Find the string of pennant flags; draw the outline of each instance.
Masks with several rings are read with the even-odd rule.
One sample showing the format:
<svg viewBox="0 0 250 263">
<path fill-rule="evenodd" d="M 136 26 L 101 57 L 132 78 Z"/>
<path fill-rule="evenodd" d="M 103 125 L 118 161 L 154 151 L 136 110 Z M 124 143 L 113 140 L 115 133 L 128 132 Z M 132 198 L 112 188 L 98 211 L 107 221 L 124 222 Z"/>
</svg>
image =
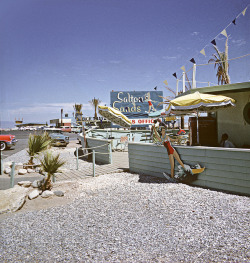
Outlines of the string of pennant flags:
<svg viewBox="0 0 250 263">
<path fill-rule="evenodd" d="M 247 7 L 234 18 L 219 34 L 213 38 L 213 39 L 210 43 L 215 46 L 216 46 L 216 38 L 220 35 L 222 34 L 223 35 L 227 38 L 228 37 L 227 30 L 228 27 L 233 24 L 234 25 L 236 26 L 236 21 L 239 17 L 241 15 L 245 16 L 247 9 L 249 5 Z M 209 46 L 209 44 L 207 44 L 201 49 L 199 53 L 203 54 L 202 55 L 206 56 L 205 48 Z M 197 64 L 193 56 L 189 61 L 194 64 Z M 182 69 L 183 72 L 187 72 L 186 71 L 184 64 L 183 66 L 179 68 Z M 172 75 L 177 79 L 177 74 L 175 71 Z M 168 84 L 167 80 L 164 80 L 163 82 L 167 87 L 168 85 Z"/>
</svg>

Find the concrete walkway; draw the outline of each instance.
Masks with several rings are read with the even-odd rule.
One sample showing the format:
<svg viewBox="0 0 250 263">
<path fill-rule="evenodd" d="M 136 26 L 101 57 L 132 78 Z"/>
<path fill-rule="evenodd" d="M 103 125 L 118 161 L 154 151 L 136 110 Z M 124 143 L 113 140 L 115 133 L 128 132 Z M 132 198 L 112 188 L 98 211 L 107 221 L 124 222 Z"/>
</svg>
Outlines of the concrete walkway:
<svg viewBox="0 0 250 263">
<path fill-rule="evenodd" d="M 43 176 L 37 173 L 32 173 L 34 174 L 29 174 L 29 176 L 17 177 L 14 178 L 14 185 L 18 184 L 18 182 L 25 181 L 30 181 L 32 182 L 36 180 L 40 180 L 44 177 Z M 10 177 L 7 175 L 0 175 L 0 190 L 5 190 L 10 188 Z"/>
<path fill-rule="evenodd" d="M 98 176 L 104 174 L 120 172 L 128 171 L 129 167 L 128 157 L 128 153 L 129 152 L 126 151 L 122 152 L 113 152 L 112 155 L 112 164 L 106 164 L 100 165 L 100 164 L 95 166 L 95 176 Z M 56 181 L 70 181 L 74 180 L 83 179 L 90 176 L 93 176 L 93 171 L 92 164 L 91 166 L 83 170 L 77 171 L 79 170 L 67 170 L 62 173 L 59 173 L 56 178 Z M 15 176 L 14 183 L 14 185 L 21 181 L 29 181 L 33 182 L 35 180 L 39 180 L 43 178 L 43 176 L 37 173 L 31 173 L 33 174 L 28 174 L 24 176 Z M 8 175 L 4 174 L 5 175 L 0 175 L 0 190 L 4 190 L 10 188 L 10 178 Z M 79 145 L 77 144 L 72 142 L 72 148 L 73 148 Z"/>
<path fill-rule="evenodd" d="M 113 152 L 112 155 L 112 164 L 108 164 L 98 165 L 95 166 L 95 176 L 98 176 L 104 174 L 120 172 L 128 171 L 129 169 L 128 152 L 124 151 L 126 152 Z M 81 171 L 75 170 L 70 170 L 66 172 L 64 172 L 60 174 L 56 177 L 56 181 L 70 180 L 74 180 L 86 178 L 88 176 L 93 176 L 93 168 L 91 167 Z"/>
</svg>

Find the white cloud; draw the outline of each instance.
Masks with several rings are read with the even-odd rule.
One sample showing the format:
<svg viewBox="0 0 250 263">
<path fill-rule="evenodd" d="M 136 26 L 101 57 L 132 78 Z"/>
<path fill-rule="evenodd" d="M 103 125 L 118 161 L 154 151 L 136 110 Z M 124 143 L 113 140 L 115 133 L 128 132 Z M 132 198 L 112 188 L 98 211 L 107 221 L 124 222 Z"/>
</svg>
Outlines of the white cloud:
<svg viewBox="0 0 250 263">
<path fill-rule="evenodd" d="M 1 115 L 3 120 L 7 115 L 9 120 L 13 120 L 17 117 L 23 117 L 25 122 L 28 121 L 36 122 L 37 120 L 40 121 L 43 119 L 48 120 L 48 119 L 59 118 L 61 113 L 61 109 L 63 109 L 63 114 L 68 113 L 70 117 L 74 111 L 73 105 L 75 105 L 75 102 L 72 102 L 68 103 L 39 103 L 19 106 L 17 105 L 7 105 L 10 107 L 8 108 L 5 106 Z M 82 111 L 87 115 L 91 114 L 93 110 L 92 106 L 88 103 L 84 104 L 83 104 Z"/>
<path fill-rule="evenodd" d="M 165 60 L 176 59 L 177 59 L 177 56 L 163 56 L 162 58 Z"/>
<path fill-rule="evenodd" d="M 63 114 L 68 113 L 69 117 L 73 116 L 72 114 L 74 110 L 73 106 L 76 104 L 81 104 L 78 102 L 74 102 L 62 103 L 59 102 L 55 103 L 32 103 L 27 105 L 23 105 L 15 103 L 10 103 L 2 105 L 0 113 L 0 121 L 10 121 L 14 122 L 15 118 L 19 119 L 23 119 L 24 123 L 31 122 L 35 122 L 33 123 L 39 122 L 43 123 L 48 122 L 49 124 L 49 120 L 56 119 L 60 118 L 61 114 L 61 109 L 63 109 Z M 90 117 L 94 117 L 94 106 L 89 103 L 84 103 L 86 104 L 82 104 L 82 112 L 84 116 Z M 109 102 L 104 101 L 99 104 L 104 105 L 110 106 Z"/>
<path fill-rule="evenodd" d="M 191 33 L 192 36 L 196 36 L 199 35 L 200 32 L 195 32 L 197 31 Z"/>
<path fill-rule="evenodd" d="M 246 44 L 246 41 L 243 39 L 234 40 L 233 38 L 232 43 L 235 44 L 237 46 L 241 46 Z"/>
</svg>

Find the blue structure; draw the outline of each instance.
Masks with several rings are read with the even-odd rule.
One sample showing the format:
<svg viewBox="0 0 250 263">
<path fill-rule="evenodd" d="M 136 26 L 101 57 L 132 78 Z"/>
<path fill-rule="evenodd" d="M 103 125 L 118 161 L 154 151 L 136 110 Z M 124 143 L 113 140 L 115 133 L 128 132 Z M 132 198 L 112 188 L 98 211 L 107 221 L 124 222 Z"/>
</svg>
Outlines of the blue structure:
<svg viewBox="0 0 250 263">
<path fill-rule="evenodd" d="M 163 109 L 163 104 L 159 105 L 159 103 L 163 102 L 163 98 L 160 98 L 164 95 L 162 91 L 114 91 L 110 93 L 110 101 L 111 105 L 110 106 L 122 112 L 127 117 L 132 120 L 133 126 L 138 126 L 145 127 L 152 123 L 153 121 L 149 116 L 150 113 L 158 111 Z"/>
</svg>

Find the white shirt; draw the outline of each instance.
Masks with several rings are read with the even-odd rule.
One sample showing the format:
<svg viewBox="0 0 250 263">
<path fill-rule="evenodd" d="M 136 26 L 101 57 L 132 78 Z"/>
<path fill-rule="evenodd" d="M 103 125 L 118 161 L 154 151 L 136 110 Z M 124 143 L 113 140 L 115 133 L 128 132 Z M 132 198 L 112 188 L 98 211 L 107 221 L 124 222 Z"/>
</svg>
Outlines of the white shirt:
<svg viewBox="0 0 250 263">
<path fill-rule="evenodd" d="M 221 145 L 222 147 L 227 148 L 235 148 L 234 144 L 231 142 L 227 140 L 225 140 L 224 143 L 222 141 Z"/>
</svg>

